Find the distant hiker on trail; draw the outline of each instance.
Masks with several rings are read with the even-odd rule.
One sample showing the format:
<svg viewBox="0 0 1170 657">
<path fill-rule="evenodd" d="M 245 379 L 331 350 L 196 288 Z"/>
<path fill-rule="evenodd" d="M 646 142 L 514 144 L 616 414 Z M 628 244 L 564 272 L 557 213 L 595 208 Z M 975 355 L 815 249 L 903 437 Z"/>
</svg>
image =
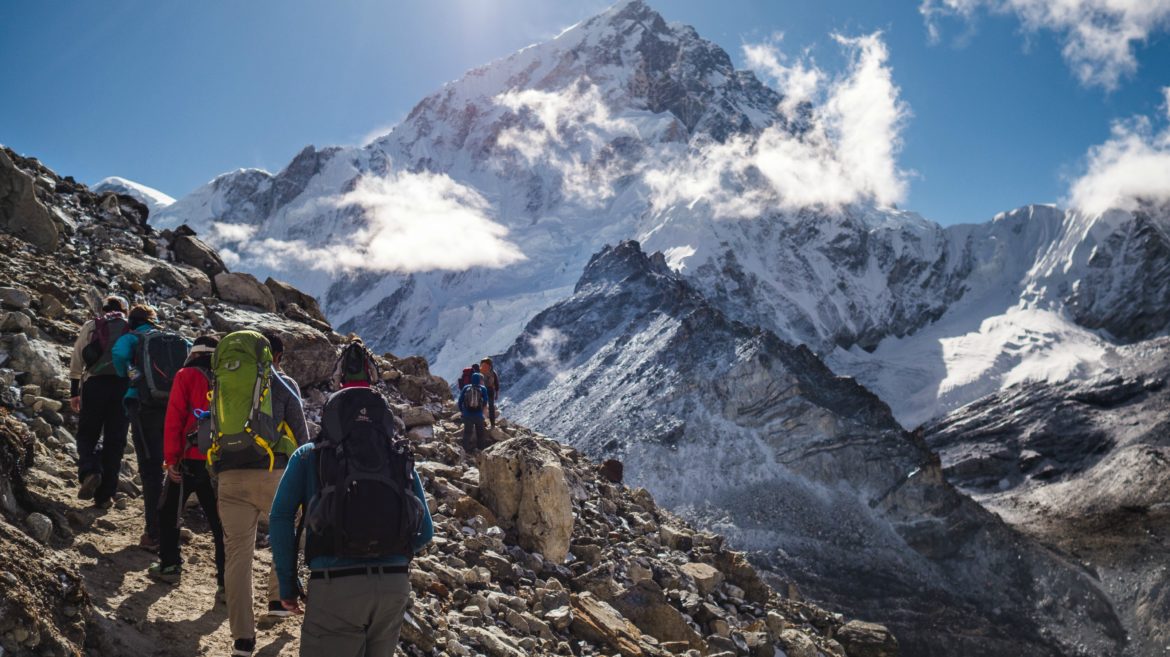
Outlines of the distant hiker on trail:
<svg viewBox="0 0 1170 657">
<path fill-rule="evenodd" d="M 284 351 L 284 342 L 275 332 L 262 333 L 269 342 L 272 353 L 274 374 L 273 381 L 273 410 L 278 429 L 282 433 L 290 434 L 298 446 L 307 443 L 309 439 L 307 422 L 304 415 L 303 400 L 299 386 L 292 377 L 284 373 L 281 367 Z"/>
<path fill-rule="evenodd" d="M 408 574 L 410 558 L 431 541 L 434 531 L 421 480 L 414 469 L 408 444 L 396 440 L 396 421 L 384 399 L 368 386 L 377 378 L 360 378 L 359 351 L 351 345 L 342 357 L 351 361 L 346 370 L 353 375 L 327 402 L 322 413 L 322 429 L 315 441 L 298 449 L 291 458 L 273 502 L 270 517 L 270 537 L 283 607 L 295 613 L 304 613 L 300 652 L 301 657 L 392 657 L 412 590 Z M 311 572 L 304 612 L 300 607 L 301 588 L 297 576 L 298 536 L 294 521 L 298 508 L 306 508 L 304 522 L 306 533 L 305 560 Z"/>
<path fill-rule="evenodd" d="M 130 421 L 142 484 L 145 522 L 145 530 L 139 542 L 140 548 L 157 550 L 160 538 L 159 507 L 164 477 L 163 462 L 164 425 L 168 399 L 173 380 L 187 358 L 190 344 L 180 336 L 160 330 L 155 324 L 156 312 L 151 306 L 139 304 L 131 308 L 128 318 L 130 331 L 119 338 L 112 348 L 113 365 L 118 374 L 131 379 L 123 401 Z"/>
<path fill-rule="evenodd" d="M 200 425 L 199 417 L 207 413 L 209 408 L 208 394 L 212 380 L 211 357 L 218 343 L 217 338 L 206 336 L 197 339 L 183 368 L 176 375 L 166 411 L 163 456 L 167 478 L 165 482 L 160 513 L 160 536 L 159 561 L 148 569 L 148 577 L 177 585 L 181 579 L 183 562 L 180 551 L 179 519 L 190 494 L 195 494 L 207 518 L 214 540 L 217 590 L 217 601 L 224 597 L 225 550 L 223 528 L 219 517 L 216 492 L 206 465 L 206 457 L 198 445 L 197 435 Z"/>
<path fill-rule="evenodd" d="M 224 531 L 226 555 L 225 584 L 230 629 L 233 642 L 232 656 L 248 657 L 255 648 L 255 618 L 253 610 L 253 562 L 259 519 L 269 511 L 284 467 L 297 446 L 294 436 L 278 428 L 273 386 L 284 385 L 276 379 L 271 348 L 267 339 L 256 331 L 237 331 L 221 339 L 212 357 L 211 364 L 215 382 L 211 402 L 212 433 L 207 458 L 218 479 L 218 508 Z M 268 581 L 268 615 L 280 617 L 290 615 L 281 605 L 274 571 L 270 570 Z"/>
<path fill-rule="evenodd" d="M 350 387 L 369 387 L 380 381 L 380 377 L 377 366 L 372 355 L 360 339 L 353 339 L 343 350 L 335 365 L 333 377 L 333 383 L 338 390 Z"/>
<path fill-rule="evenodd" d="M 110 296 L 104 300 L 101 317 L 85 322 L 74 345 L 70 366 L 71 409 L 79 415 L 76 440 L 78 452 L 79 499 L 92 500 L 96 508 L 107 509 L 111 507 L 116 490 L 130 422 L 121 401 L 126 393 L 129 380 L 114 369 L 112 351 L 115 342 L 130 328 L 125 316 L 127 305 L 120 297 Z"/>
<path fill-rule="evenodd" d="M 496 404 L 499 397 L 500 383 L 498 374 L 494 369 L 491 357 L 484 357 L 480 362 L 480 372 L 483 376 L 483 382 L 489 393 L 489 416 L 491 428 L 495 427 L 497 412 Z"/>
<path fill-rule="evenodd" d="M 461 413 L 463 423 L 462 446 L 465 452 L 469 453 L 490 446 L 485 424 L 484 411 L 491 405 L 491 393 L 482 383 L 482 373 L 476 372 L 471 375 L 471 382 L 461 389 L 458 400 L 458 407 Z"/>
</svg>

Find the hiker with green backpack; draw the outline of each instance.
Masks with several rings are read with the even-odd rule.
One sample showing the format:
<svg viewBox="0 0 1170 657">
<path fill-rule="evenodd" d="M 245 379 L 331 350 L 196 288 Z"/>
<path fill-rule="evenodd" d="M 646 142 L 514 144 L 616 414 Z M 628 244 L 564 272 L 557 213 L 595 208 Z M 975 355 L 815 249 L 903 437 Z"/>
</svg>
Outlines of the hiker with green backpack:
<svg viewBox="0 0 1170 657">
<path fill-rule="evenodd" d="M 104 300 L 100 316 L 83 324 L 75 343 L 70 364 L 71 410 L 79 414 L 76 441 L 78 453 L 79 500 L 92 500 L 97 509 L 111 508 L 116 490 L 130 422 L 121 402 L 126 393 L 128 378 L 118 375 L 114 367 L 111 350 L 115 343 L 130 328 L 126 318 L 127 304 L 121 297 L 109 296 Z"/>
<path fill-rule="evenodd" d="M 334 375 L 339 390 L 328 399 L 322 412 L 322 429 L 313 442 L 298 449 L 290 460 L 271 508 L 270 527 L 274 562 L 278 572 L 282 602 L 286 609 L 301 614 L 301 598 L 305 600 L 300 649 L 301 657 L 392 657 L 412 592 L 408 571 L 411 558 L 432 540 L 434 530 L 421 480 L 414 469 L 408 441 L 398 440 L 402 428 L 383 397 L 370 387 L 379 378 L 372 358 L 359 341 L 350 342 L 339 359 Z M 299 509 L 304 509 L 305 562 L 311 571 L 307 598 L 298 579 L 299 532 L 295 521 Z"/>
<path fill-rule="evenodd" d="M 111 349 L 113 366 L 119 376 L 129 377 L 129 384 L 123 402 L 130 422 L 142 483 L 145 529 L 138 546 L 150 550 L 158 550 L 160 534 L 159 508 L 164 476 L 163 463 L 164 425 L 168 398 L 174 378 L 187 359 L 191 344 L 179 335 L 158 329 L 156 311 L 147 304 L 134 305 L 128 316 L 129 331 L 119 338 Z"/>
<path fill-rule="evenodd" d="M 206 454 L 209 466 L 218 478 L 218 509 L 224 530 L 226 554 L 225 583 L 230 630 L 233 641 L 232 656 L 247 657 L 255 650 L 255 618 L 253 610 L 253 560 L 259 520 L 268 513 L 283 470 L 297 446 L 296 438 L 275 415 L 274 386 L 283 385 L 273 367 L 273 356 L 270 342 L 259 332 L 245 330 L 232 333 L 221 339 L 212 357 L 213 386 L 210 399 L 211 417 Z M 270 612 L 284 611 L 274 572 L 269 572 L 268 599 Z"/>
<path fill-rule="evenodd" d="M 185 365 L 175 376 L 165 418 L 164 457 L 166 477 L 160 510 L 160 533 L 159 562 L 148 568 L 147 575 L 152 579 L 173 584 L 180 584 L 183 562 L 180 549 L 180 519 L 189 495 L 195 494 L 206 517 L 214 541 L 217 591 L 217 602 L 224 598 L 225 549 L 222 524 L 219 517 L 216 491 L 206 464 L 206 456 L 198 447 L 198 430 L 209 408 L 209 395 L 212 379 L 211 358 L 219 342 L 214 336 L 203 336 L 196 339 Z"/>
</svg>

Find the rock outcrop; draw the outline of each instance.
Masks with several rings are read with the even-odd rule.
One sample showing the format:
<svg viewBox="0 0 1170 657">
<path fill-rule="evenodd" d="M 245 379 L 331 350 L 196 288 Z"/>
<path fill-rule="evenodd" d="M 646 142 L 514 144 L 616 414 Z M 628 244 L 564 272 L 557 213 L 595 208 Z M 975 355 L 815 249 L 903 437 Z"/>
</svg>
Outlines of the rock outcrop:
<svg viewBox="0 0 1170 657">
<path fill-rule="evenodd" d="M 270 313 L 277 311 L 276 302 L 272 293 L 268 287 L 258 281 L 254 276 L 244 273 L 236 273 L 222 272 L 215 275 L 213 279 L 219 297 L 228 302 L 254 307 Z"/>
<path fill-rule="evenodd" d="M 548 560 L 558 564 L 568 555 L 574 522 L 570 489 L 564 470 L 560 465 L 555 445 L 545 444 L 532 439 L 518 440 L 513 439 L 491 446 L 481 454 L 479 461 L 481 484 L 486 503 L 505 527 L 516 528 L 521 546 L 540 553 Z"/>
<path fill-rule="evenodd" d="M 0 148 L 0 227 L 3 231 L 20 237 L 43 251 L 50 252 L 56 248 L 59 237 L 59 231 L 49 210 L 36 197 L 34 177 L 16 166 L 8 149 Z"/>
</svg>

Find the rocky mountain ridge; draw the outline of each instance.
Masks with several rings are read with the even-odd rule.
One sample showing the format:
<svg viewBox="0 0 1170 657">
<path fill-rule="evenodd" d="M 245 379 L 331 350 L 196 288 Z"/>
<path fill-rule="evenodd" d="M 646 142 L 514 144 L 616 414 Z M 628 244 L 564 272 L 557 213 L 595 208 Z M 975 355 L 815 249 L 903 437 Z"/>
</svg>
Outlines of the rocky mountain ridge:
<svg viewBox="0 0 1170 657">
<path fill-rule="evenodd" d="M 645 486 L 663 503 L 699 525 L 719 530 L 766 569 L 773 568 L 812 596 L 888 624 L 898 635 L 904 654 L 993 655 L 998 654 L 1125 655 L 1124 630 L 1095 581 L 1065 559 L 1024 538 L 946 483 L 938 460 L 921 439 L 902 430 L 885 404 L 851 379 L 836 376 L 806 347 L 787 344 L 770 332 L 733 321 L 705 299 L 684 276 L 670 269 L 663 254 L 646 255 L 636 243 L 626 242 L 603 250 L 588 264 L 572 296 L 535 316 L 516 343 L 494 361 L 511 376 L 505 409 L 509 416 L 543 431 L 573 436 L 573 443 L 591 457 L 622 459 L 631 482 Z"/>
<path fill-rule="evenodd" d="M 0 235 L 0 577 L 0 644 L 5 655 L 216 655 L 228 645 L 225 610 L 213 604 L 214 587 L 205 522 L 196 511 L 187 511 L 184 581 L 176 588 L 150 582 L 143 574 L 151 556 L 135 548 L 141 520 L 136 510 L 140 479 L 128 454 L 115 508 L 102 512 L 77 501 L 72 417 L 63 365 L 78 330 L 103 294 L 116 293 L 157 306 L 163 326 L 186 335 L 254 326 L 280 332 L 288 348 L 286 368 L 303 387 L 311 421 L 318 419 L 339 337 L 294 287 L 226 272 L 221 257 L 188 231 L 155 233 L 138 203 L 115 194 L 98 195 L 28 159 L 2 150 L 23 180 L 40 180 L 35 201 L 52 215 L 69 218 L 53 250 L 6 232 Z M 897 642 L 883 627 L 842 617 L 801 600 L 795 587 L 776 594 L 741 554 L 728 548 L 718 535 L 697 531 L 657 505 L 647 491 L 623 486 L 621 463 L 592 463 L 579 452 L 505 420 L 492 434 L 500 442 L 472 460 L 458 448 L 459 424 L 446 381 L 431 375 L 423 358 L 379 356 L 385 393 L 413 445 L 436 523 L 435 545 L 411 568 L 415 600 L 402 632 L 404 654 L 516 657 L 527 654 L 662 656 L 673 654 L 880 657 L 898 655 Z M 286 624 L 260 627 L 262 654 L 296 654 L 298 627 Z M 0 214 L 4 226 L 33 221 L 34 216 Z"/>
</svg>

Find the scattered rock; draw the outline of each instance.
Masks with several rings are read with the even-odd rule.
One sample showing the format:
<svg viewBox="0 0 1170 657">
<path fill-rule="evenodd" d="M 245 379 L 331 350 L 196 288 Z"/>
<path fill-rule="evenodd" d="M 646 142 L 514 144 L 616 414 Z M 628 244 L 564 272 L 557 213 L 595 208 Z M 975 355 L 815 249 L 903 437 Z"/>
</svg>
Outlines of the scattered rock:
<svg viewBox="0 0 1170 657">
<path fill-rule="evenodd" d="M 835 638 L 845 650 L 848 657 L 897 657 L 899 650 L 898 642 L 885 626 L 857 620 L 848 622 L 835 633 Z"/>
<path fill-rule="evenodd" d="M 44 514 L 37 512 L 27 515 L 26 522 L 30 536 L 42 544 L 47 544 L 52 534 L 53 528 L 52 520 Z"/>
<path fill-rule="evenodd" d="M 303 292 L 287 283 L 268 277 L 264 283 L 271 293 L 275 301 L 277 310 L 283 313 L 291 306 L 295 306 L 302 310 L 310 317 L 320 322 L 328 323 L 327 319 L 321 310 L 317 301 L 314 297 Z"/>
<path fill-rule="evenodd" d="M 714 592 L 723 581 L 724 577 L 722 573 L 708 564 L 698 562 L 683 564 L 680 568 L 681 571 L 692 578 L 698 588 L 701 595 L 708 595 Z"/>
<path fill-rule="evenodd" d="M 172 246 L 177 261 L 197 268 L 210 278 L 214 278 L 218 274 L 228 271 L 226 266 L 218 254 L 205 243 L 192 234 L 177 236 Z"/>
<path fill-rule="evenodd" d="M 18 288 L 6 287 L 0 287 L 0 302 L 3 306 L 19 310 L 24 309 L 29 307 L 31 303 L 31 295 L 26 291 Z"/>
<path fill-rule="evenodd" d="M 621 461 L 614 459 L 607 459 L 599 466 L 598 471 L 603 478 L 613 483 L 622 483 L 624 472 L 624 466 Z"/>
</svg>

